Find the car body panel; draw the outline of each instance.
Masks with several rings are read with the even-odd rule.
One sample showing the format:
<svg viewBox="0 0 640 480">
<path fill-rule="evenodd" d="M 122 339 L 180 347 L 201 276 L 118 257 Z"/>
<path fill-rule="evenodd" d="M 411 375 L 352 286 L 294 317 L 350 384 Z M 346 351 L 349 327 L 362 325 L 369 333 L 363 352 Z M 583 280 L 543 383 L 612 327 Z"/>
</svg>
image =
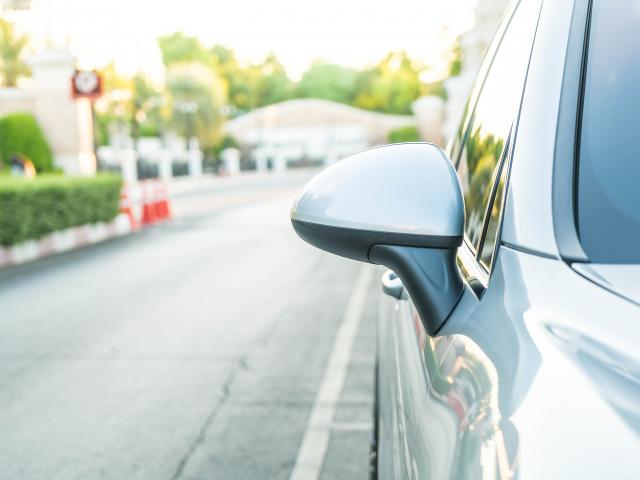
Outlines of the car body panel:
<svg viewBox="0 0 640 480">
<path fill-rule="evenodd" d="M 638 266 L 572 263 L 560 257 L 554 227 L 554 154 L 567 46 L 574 2 L 545 0 L 543 4 L 521 106 L 496 257 L 491 272 L 483 271 L 465 243 L 458 249 L 458 263 L 466 285 L 461 300 L 436 336 L 428 336 L 410 298 L 383 297 L 379 320 L 380 380 L 378 387 L 380 418 L 384 418 L 378 446 L 379 478 L 436 479 L 565 479 L 639 478 L 640 466 L 640 352 L 636 346 L 640 333 Z"/>
<path fill-rule="evenodd" d="M 531 58 L 521 109 L 527 115 L 521 115 L 518 126 L 505 208 L 502 230 L 502 242 L 557 257 L 558 251 L 554 235 L 552 209 L 552 177 L 557 120 L 566 52 L 566 47 L 571 21 L 573 1 L 545 1 L 542 7 Z"/>
<path fill-rule="evenodd" d="M 399 377 L 394 380 L 396 424 L 401 425 L 396 431 L 403 464 L 396 469 L 402 475 L 382 478 L 511 478 L 513 472 L 519 478 L 636 478 L 640 466 L 640 360 L 635 343 L 640 334 L 637 307 L 580 276 L 563 262 L 517 251 L 504 246 L 500 248 L 489 287 L 481 300 L 468 290 L 464 313 L 448 321 L 442 335 L 429 338 L 409 301 L 389 299 L 381 321 L 390 324 L 394 362 L 380 364 L 382 369 L 391 368 L 386 375 Z M 390 452 L 383 449 L 380 453 L 381 459 Z"/>
<path fill-rule="evenodd" d="M 579 263 L 573 263 L 572 267 L 582 275 L 603 287 L 637 304 L 640 304 L 640 265 L 622 264 L 601 264 Z"/>
</svg>

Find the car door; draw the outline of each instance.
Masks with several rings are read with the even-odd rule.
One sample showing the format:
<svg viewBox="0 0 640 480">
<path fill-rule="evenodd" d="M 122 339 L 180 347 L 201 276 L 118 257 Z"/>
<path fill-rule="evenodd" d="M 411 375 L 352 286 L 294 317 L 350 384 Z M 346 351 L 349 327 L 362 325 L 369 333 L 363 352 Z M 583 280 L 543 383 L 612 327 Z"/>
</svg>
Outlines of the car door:
<svg viewBox="0 0 640 480">
<path fill-rule="evenodd" d="M 385 432 L 380 432 L 379 457 L 379 478 L 501 478 L 513 470 L 517 443 L 513 429 L 497 415 L 499 398 L 494 341 L 481 331 L 475 337 L 454 333 L 429 337 L 412 302 L 408 299 L 387 300 L 381 323 L 381 378 L 380 401 Z M 450 148 L 451 159 L 457 167 L 465 199 L 465 241 L 458 253 L 458 265 L 473 295 L 465 298 L 455 309 L 460 310 L 478 309 L 483 302 L 496 302 L 504 288 L 504 282 L 491 276 L 492 268 L 499 251 L 499 230 L 513 145 L 517 138 L 517 121 L 542 0 L 525 0 L 511 5 L 493 42 L 469 101 L 459 131 Z M 505 308 L 494 308 L 496 323 L 509 323 Z M 520 338 L 515 328 L 502 328 L 505 335 Z"/>
</svg>

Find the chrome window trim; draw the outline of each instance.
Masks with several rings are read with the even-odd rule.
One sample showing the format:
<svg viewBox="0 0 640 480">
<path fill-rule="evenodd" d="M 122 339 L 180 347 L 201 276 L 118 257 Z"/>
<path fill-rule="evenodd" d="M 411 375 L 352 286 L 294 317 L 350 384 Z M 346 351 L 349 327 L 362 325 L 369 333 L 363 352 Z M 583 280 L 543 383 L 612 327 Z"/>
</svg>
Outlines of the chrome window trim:
<svg viewBox="0 0 640 480">
<path fill-rule="evenodd" d="M 457 261 L 463 278 L 472 288 L 479 298 L 483 292 L 487 288 L 489 280 L 489 272 L 486 271 L 476 259 L 476 256 L 468 242 L 467 238 L 458 249 L 457 254 Z"/>
<path fill-rule="evenodd" d="M 463 277 L 469 282 L 475 278 L 486 290 L 499 247 L 502 243 L 501 237 L 503 221 L 506 205 L 511 169 L 517 136 L 518 127 L 524 99 L 528 76 L 536 40 L 544 0 L 540 5 L 533 34 L 526 71 L 522 85 L 520 99 L 511 128 L 506 138 L 506 144 L 501 154 L 501 158 L 492 178 L 490 197 L 485 209 L 481 233 L 476 246 L 472 246 L 465 230 L 463 246 L 458 250 L 458 261 L 463 263 Z M 493 207 L 500 179 L 505 168 L 507 169 L 501 208 L 495 242 L 493 247 L 492 262 L 491 267 L 487 267 L 481 262 L 480 257 L 487 231 L 490 218 L 488 214 Z M 510 17 L 507 24 L 501 34 L 500 42 L 494 52 L 489 66 L 484 74 L 481 86 L 476 96 L 473 111 L 469 114 L 463 141 L 458 153 L 462 154 L 476 106 L 484 88 L 484 84 L 493 64 L 494 59 L 498 52 L 504 36 L 510 24 L 520 2 L 515 0 L 511 5 Z M 473 259 L 469 259 L 467 254 L 471 254 Z M 465 248 L 464 255 L 459 253 Z"/>
<path fill-rule="evenodd" d="M 556 132 L 552 175 L 552 209 L 554 234 L 560 257 L 567 262 L 584 262 L 589 260 L 580 243 L 576 217 L 577 169 L 585 69 L 588 46 L 591 5 L 591 0 L 576 0 L 573 8 L 565 61 Z"/>
<path fill-rule="evenodd" d="M 473 83 L 466 103 L 462 113 L 464 115 L 455 131 L 455 135 L 447 148 L 447 152 L 454 166 L 457 170 L 461 153 L 467 140 L 472 118 L 474 117 L 477 104 L 479 98 L 482 93 L 488 74 L 491 69 L 497 53 L 502 43 L 504 36 L 510 25 L 519 4 L 521 0 L 513 0 L 508 5 L 499 23 L 499 25 L 490 43 L 476 78 Z"/>
<path fill-rule="evenodd" d="M 515 160 L 511 168 L 502 228 L 501 241 L 517 248 L 559 258 L 557 242 L 554 235 L 552 197 L 553 162 L 561 89 L 566 57 L 566 50 L 574 1 L 570 0 L 566 2 L 547 1 L 543 3 L 529 70 L 522 108 L 524 112 L 519 120 L 514 152 Z"/>
</svg>

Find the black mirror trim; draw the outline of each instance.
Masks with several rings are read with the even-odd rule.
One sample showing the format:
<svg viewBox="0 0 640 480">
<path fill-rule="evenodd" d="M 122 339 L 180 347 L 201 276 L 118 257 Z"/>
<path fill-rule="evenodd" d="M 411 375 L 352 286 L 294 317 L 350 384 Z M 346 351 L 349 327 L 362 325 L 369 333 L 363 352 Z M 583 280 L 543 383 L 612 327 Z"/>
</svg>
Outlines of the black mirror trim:
<svg viewBox="0 0 640 480">
<path fill-rule="evenodd" d="M 372 262 L 385 266 L 393 270 L 400 278 L 416 308 L 427 333 L 431 336 L 436 335 L 458 303 L 464 291 L 464 283 L 457 267 L 455 249 L 420 248 L 389 245 L 375 245 L 371 250 L 369 255 Z"/>
<path fill-rule="evenodd" d="M 291 219 L 293 228 L 299 236 L 307 242 L 323 250 L 362 262 L 377 263 L 370 259 L 370 250 L 376 245 L 383 244 L 404 247 L 417 247 L 433 249 L 455 249 L 462 244 L 463 236 L 445 236 L 387 232 L 371 230 L 356 229 L 318 224 Z"/>
</svg>

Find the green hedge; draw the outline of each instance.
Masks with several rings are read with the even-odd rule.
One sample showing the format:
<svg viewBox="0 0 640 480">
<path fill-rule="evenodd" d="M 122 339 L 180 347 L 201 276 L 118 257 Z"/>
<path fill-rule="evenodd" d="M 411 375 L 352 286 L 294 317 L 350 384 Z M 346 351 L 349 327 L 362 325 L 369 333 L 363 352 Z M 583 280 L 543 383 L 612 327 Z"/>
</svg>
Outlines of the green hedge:
<svg viewBox="0 0 640 480">
<path fill-rule="evenodd" d="M 411 126 L 407 126 L 396 129 L 389 132 L 388 139 L 390 143 L 416 142 L 421 140 L 420 135 L 416 127 Z"/>
<path fill-rule="evenodd" d="M 116 217 L 119 211 L 119 198 L 122 182 L 120 176 L 108 174 L 101 174 L 92 178 L 53 176 L 44 176 L 31 180 L 15 178 L 0 177 L 0 245 L 6 246 L 30 239 L 37 239 L 51 232 L 85 224 L 109 221 Z"/>
<path fill-rule="evenodd" d="M 53 162 L 51 150 L 47 141 L 40 127 L 34 117 L 27 113 L 14 113 L 0 118 L 0 167 L 8 167 L 12 154 L 20 154 L 26 157 L 32 161 L 38 173 L 51 171 L 53 168 Z"/>
</svg>

